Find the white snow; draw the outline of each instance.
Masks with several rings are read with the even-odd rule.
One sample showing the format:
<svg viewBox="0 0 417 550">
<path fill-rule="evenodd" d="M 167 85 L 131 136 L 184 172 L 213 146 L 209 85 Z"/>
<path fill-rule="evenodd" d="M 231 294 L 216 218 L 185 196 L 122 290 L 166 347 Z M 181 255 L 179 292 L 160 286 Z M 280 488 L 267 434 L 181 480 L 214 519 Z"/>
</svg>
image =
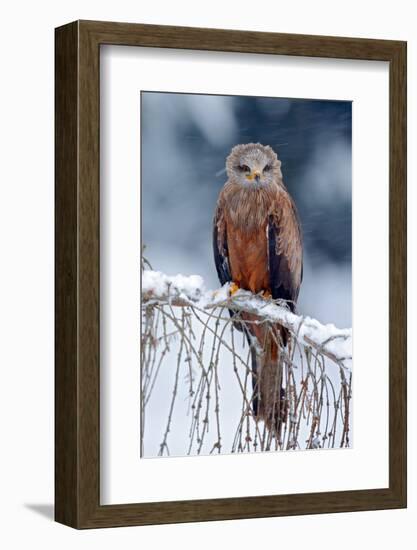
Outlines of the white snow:
<svg viewBox="0 0 417 550">
<path fill-rule="evenodd" d="M 181 274 L 169 276 L 157 271 L 145 270 L 142 274 L 142 291 L 144 301 L 154 300 L 162 302 L 166 302 L 176 298 L 191 305 L 205 309 L 228 305 L 235 309 L 255 314 L 259 317 L 278 322 L 297 335 L 297 339 L 307 345 L 312 345 L 317 349 L 321 348 L 343 364 L 350 361 L 352 356 L 352 328 L 340 329 L 333 324 L 323 325 L 317 320 L 310 317 L 294 314 L 285 307 L 263 297 L 241 289 L 230 297 L 229 283 L 217 290 L 206 290 L 202 277 L 198 275 L 185 276 Z"/>
<path fill-rule="evenodd" d="M 172 276 L 168 276 L 158 271 L 146 270 L 142 272 L 142 291 L 145 298 L 161 299 L 165 300 L 169 297 L 178 297 L 185 300 L 189 300 L 193 302 L 200 300 L 205 291 L 204 282 L 201 276 L 197 275 L 186 276 L 179 274 Z"/>
</svg>

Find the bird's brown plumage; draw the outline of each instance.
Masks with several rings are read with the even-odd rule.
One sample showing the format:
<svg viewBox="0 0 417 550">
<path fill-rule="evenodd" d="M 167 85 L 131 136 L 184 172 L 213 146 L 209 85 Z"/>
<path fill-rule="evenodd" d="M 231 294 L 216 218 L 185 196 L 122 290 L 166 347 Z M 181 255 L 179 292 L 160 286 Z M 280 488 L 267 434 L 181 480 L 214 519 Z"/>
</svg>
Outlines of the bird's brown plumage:
<svg viewBox="0 0 417 550">
<path fill-rule="evenodd" d="M 229 178 L 219 195 L 214 220 L 213 246 L 217 270 L 221 284 L 231 280 L 239 287 L 256 293 L 264 292 L 276 299 L 286 300 L 292 311 L 295 307 L 302 279 L 302 240 L 296 207 L 282 181 L 281 164 L 273 150 L 260 144 L 247 144 L 234 147 L 226 163 Z M 277 380 L 279 349 L 277 342 L 280 334 L 285 343 L 288 334 L 280 327 L 269 327 L 255 324 L 256 316 L 246 314 L 241 317 L 248 322 L 244 328 L 250 341 L 254 336 L 263 350 L 263 355 L 257 358 L 254 367 L 259 400 L 255 398 L 254 414 L 264 419 L 270 429 L 274 424 L 276 398 L 280 391 L 281 381 L 277 390 Z"/>
</svg>

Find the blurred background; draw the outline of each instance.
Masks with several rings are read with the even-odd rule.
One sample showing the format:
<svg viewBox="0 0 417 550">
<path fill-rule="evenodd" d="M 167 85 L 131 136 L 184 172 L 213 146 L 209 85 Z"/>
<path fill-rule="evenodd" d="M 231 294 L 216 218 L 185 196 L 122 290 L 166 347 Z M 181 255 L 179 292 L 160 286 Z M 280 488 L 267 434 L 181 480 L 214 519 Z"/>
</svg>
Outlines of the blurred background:
<svg viewBox="0 0 417 550">
<path fill-rule="evenodd" d="M 154 269 L 170 274 L 199 274 L 205 279 L 208 289 L 219 287 L 212 252 L 212 219 L 218 194 L 226 179 L 225 160 L 232 147 L 239 143 L 258 142 L 273 147 L 282 162 L 284 182 L 295 201 L 299 211 L 304 239 L 304 279 L 300 293 L 298 311 L 326 323 L 332 322 L 340 328 L 351 327 L 351 219 L 352 197 L 351 172 L 351 102 L 318 100 L 141 92 L 141 174 L 142 196 L 142 241 L 146 248 L 145 256 L 149 259 Z"/>
</svg>

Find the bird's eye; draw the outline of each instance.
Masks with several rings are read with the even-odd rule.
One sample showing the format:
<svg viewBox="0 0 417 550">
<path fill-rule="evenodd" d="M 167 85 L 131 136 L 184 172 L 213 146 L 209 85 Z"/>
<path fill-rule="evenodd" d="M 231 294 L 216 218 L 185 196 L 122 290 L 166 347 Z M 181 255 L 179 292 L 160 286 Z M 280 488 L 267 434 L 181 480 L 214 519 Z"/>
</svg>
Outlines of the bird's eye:
<svg viewBox="0 0 417 550">
<path fill-rule="evenodd" d="M 250 168 L 247 165 L 243 164 L 244 165 L 239 165 L 239 167 L 238 167 L 240 171 L 245 172 L 250 172 Z"/>
<path fill-rule="evenodd" d="M 270 166 L 272 165 L 268 164 L 264 167 L 263 171 L 266 172 L 270 171 L 272 167 Z"/>
</svg>

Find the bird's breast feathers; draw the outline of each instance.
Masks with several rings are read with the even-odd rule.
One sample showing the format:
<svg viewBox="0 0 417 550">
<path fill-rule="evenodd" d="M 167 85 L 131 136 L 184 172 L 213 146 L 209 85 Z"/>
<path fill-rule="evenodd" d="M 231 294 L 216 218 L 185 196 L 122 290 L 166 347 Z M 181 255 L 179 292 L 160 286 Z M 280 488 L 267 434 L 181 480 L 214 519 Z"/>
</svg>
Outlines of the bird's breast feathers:
<svg viewBox="0 0 417 550">
<path fill-rule="evenodd" d="M 276 185 L 263 188 L 247 188 L 228 182 L 224 187 L 220 195 L 218 207 L 222 214 L 224 237 L 228 247 L 229 262 L 232 279 L 240 286 L 255 292 L 270 289 L 271 285 L 270 259 L 271 251 L 269 245 L 270 224 L 274 226 L 276 257 L 285 258 L 285 269 L 289 269 L 297 284 L 299 284 L 301 276 L 302 253 L 301 236 L 295 207 L 290 196 L 284 187 Z M 282 272 L 284 264 L 281 260 L 280 272 Z"/>
</svg>

